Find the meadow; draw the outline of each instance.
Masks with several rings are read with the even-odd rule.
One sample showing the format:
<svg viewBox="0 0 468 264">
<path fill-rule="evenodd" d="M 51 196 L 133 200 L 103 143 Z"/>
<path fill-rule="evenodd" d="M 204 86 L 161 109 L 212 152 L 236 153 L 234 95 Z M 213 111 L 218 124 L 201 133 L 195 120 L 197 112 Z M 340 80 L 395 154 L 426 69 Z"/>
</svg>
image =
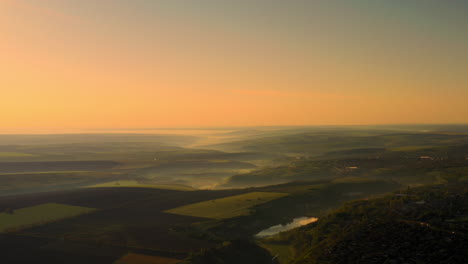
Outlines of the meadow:
<svg viewBox="0 0 468 264">
<path fill-rule="evenodd" d="M 167 190 L 188 191 L 192 191 L 196 190 L 195 188 L 188 186 L 172 184 L 147 184 L 143 183 L 133 180 L 128 180 L 126 181 L 114 181 L 92 185 L 84 187 L 85 188 L 118 188 L 123 187 L 144 188 L 164 189 Z"/>
<path fill-rule="evenodd" d="M 227 219 L 249 214 L 252 207 L 289 195 L 285 193 L 263 192 L 252 192 L 249 193 L 201 202 L 187 205 L 175 208 L 165 211 L 165 212 L 174 214 L 206 218 L 217 219 Z"/>
<path fill-rule="evenodd" d="M 0 152 L 0 157 L 30 157 L 35 156 L 35 155 L 27 153 L 17 152 Z"/>
<path fill-rule="evenodd" d="M 67 205 L 52 203 L 44 204 L 13 210 L 11 208 L 9 212 L 0 213 L 0 232 L 10 232 L 52 222 L 93 212 L 95 209 L 91 208 Z"/>
</svg>

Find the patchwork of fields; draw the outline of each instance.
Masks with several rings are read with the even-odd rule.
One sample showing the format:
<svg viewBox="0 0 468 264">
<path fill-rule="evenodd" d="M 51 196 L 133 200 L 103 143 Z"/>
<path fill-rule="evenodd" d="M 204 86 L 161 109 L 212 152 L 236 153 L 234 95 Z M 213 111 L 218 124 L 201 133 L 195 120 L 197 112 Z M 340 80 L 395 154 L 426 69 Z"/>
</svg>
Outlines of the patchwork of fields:
<svg viewBox="0 0 468 264">
<path fill-rule="evenodd" d="M 407 133 L 386 135 L 382 132 L 338 131 L 328 132 L 317 131 L 294 135 L 287 133 L 262 138 L 248 136 L 245 141 L 232 142 L 216 151 L 207 149 L 185 149 L 160 143 L 158 137 L 144 135 L 66 136 L 56 138 L 47 144 L 43 138 L 5 137 L 0 145 L 0 247 L 3 251 L 2 263 L 33 263 L 38 259 L 53 263 L 119 263 L 177 263 L 191 253 L 216 246 L 219 242 L 247 238 L 270 226 L 277 225 L 299 216 L 313 217 L 348 200 L 360 199 L 398 189 L 405 185 L 431 183 L 437 181 L 465 182 L 468 169 L 468 135 L 428 134 Z M 285 256 L 290 249 L 281 245 L 265 245 Z M 226 146 L 244 151 L 237 153 L 222 152 Z M 179 144 L 185 139 L 164 135 L 164 140 L 172 139 Z M 240 189 L 202 190 L 205 188 L 236 188 Z M 185 138 L 186 143 L 195 139 Z"/>
<path fill-rule="evenodd" d="M 252 207 L 286 196 L 286 193 L 262 192 L 253 192 L 249 193 L 212 200 L 191 204 L 165 211 L 174 214 L 206 218 L 217 219 L 224 219 L 236 217 L 249 214 Z"/>
<path fill-rule="evenodd" d="M 362 193 L 369 189 L 377 192 L 381 189 L 394 188 L 385 182 L 375 183 L 334 183 L 328 182 L 300 182 L 266 187 L 242 189 L 181 191 L 152 188 L 139 188 L 120 186 L 113 188 L 83 188 L 71 190 L 0 197 L 0 209 L 11 208 L 15 213 L 25 208 L 34 208 L 36 212 L 49 210 L 44 205 L 60 203 L 75 208 L 97 208 L 93 212 L 72 217 L 59 217 L 53 218 L 62 221 L 51 221 L 43 225 L 35 225 L 19 231 L 0 234 L 0 246 L 6 249 L 5 260 L 16 260 L 19 256 L 24 263 L 35 261 L 28 256 L 22 256 L 20 252 L 26 250 L 44 259 L 54 256 L 56 263 L 147 263 L 152 260 L 158 263 L 175 263 L 187 257 L 190 253 L 216 246 L 216 240 L 210 240 L 203 234 L 218 236 L 222 239 L 235 239 L 236 235 L 249 236 L 271 225 L 278 224 L 286 218 L 309 214 L 321 210 L 319 204 L 327 207 L 328 203 L 350 198 L 342 194 L 351 189 Z M 73 257 L 74 262 L 63 262 Z"/>
<path fill-rule="evenodd" d="M 121 187 L 117 188 L 85 188 L 73 190 L 0 197 L 0 209 L 11 208 L 14 212 L 13 216 L 22 218 L 20 223 L 29 227 L 16 232 L 0 233 L 0 243 L 7 250 L 6 259 L 28 259 L 28 256 L 22 256 L 17 249 L 13 247 L 12 241 L 18 241 L 17 245 L 23 245 L 21 250 L 35 251 L 41 249 L 37 254 L 46 258 L 50 255 L 57 256 L 57 263 L 64 263 L 59 261 L 62 255 L 64 259 L 70 256 L 85 256 L 88 260 L 84 263 L 111 263 L 129 252 L 145 255 L 162 257 L 167 259 L 180 260 L 186 257 L 189 253 L 214 246 L 213 242 L 193 237 L 184 232 L 176 231 L 178 227 L 188 226 L 194 223 L 206 221 L 206 218 L 172 214 L 163 212 L 170 209 L 183 206 L 190 202 L 194 203 L 242 194 L 248 192 L 243 190 L 203 191 L 180 191 L 149 188 L 140 188 Z M 126 258 L 141 261 L 147 257 L 131 255 Z M 10 224 L 12 221 L 5 222 L 2 228 L 18 227 Z M 3 213 L 7 218 L 12 217 L 6 213 Z M 90 212 L 88 208 L 97 208 Z M 103 252 L 110 252 L 103 256 Z M 43 225 L 35 223 L 48 223 Z"/>
</svg>

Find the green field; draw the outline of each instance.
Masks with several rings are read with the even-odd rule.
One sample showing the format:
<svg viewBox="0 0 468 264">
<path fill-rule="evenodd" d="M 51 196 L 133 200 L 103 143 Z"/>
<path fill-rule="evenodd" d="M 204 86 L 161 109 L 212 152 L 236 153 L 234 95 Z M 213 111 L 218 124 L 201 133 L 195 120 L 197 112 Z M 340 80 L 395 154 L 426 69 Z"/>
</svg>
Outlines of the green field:
<svg viewBox="0 0 468 264">
<path fill-rule="evenodd" d="M 297 185 L 289 185 L 291 186 L 285 185 L 287 186 L 270 187 L 269 186 L 268 191 L 272 191 L 286 193 L 293 194 L 306 193 L 315 190 L 319 190 L 327 186 L 325 185 L 327 184 L 299 184 Z"/>
<path fill-rule="evenodd" d="M 26 153 L 16 152 L 0 152 L 0 157 L 28 157 L 37 156 L 35 155 Z"/>
<path fill-rule="evenodd" d="M 186 191 L 190 191 L 197 190 L 194 188 L 189 186 L 174 184 L 143 184 L 133 180 L 128 180 L 124 181 L 113 181 L 100 184 L 92 185 L 85 187 L 88 188 L 103 188 L 122 187 L 126 187 L 147 188 L 162 189 L 169 190 Z"/>
<path fill-rule="evenodd" d="M 167 210 L 166 212 L 175 214 L 216 219 L 226 219 L 249 214 L 252 207 L 258 205 L 283 197 L 289 195 L 285 193 L 265 192 L 252 192 L 249 193 L 211 200 L 187 205 Z"/>
<path fill-rule="evenodd" d="M 77 173 L 75 174 L 82 173 L 89 173 L 93 171 L 42 171 L 40 172 L 24 172 L 6 173 L 0 173 L 0 175 L 22 175 L 29 174 L 27 175 L 42 174 L 66 174 Z M 113 173 L 116 174 L 118 173 Z"/>
<path fill-rule="evenodd" d="M 0 233 L 26 228 L 43 224 L 88 213 L 95 211 L 97 209 L 62 204 L 50 203 L 35 206 L 23 208 L 15 210 L 11 213 L 0 213 Z"/>
</svg>

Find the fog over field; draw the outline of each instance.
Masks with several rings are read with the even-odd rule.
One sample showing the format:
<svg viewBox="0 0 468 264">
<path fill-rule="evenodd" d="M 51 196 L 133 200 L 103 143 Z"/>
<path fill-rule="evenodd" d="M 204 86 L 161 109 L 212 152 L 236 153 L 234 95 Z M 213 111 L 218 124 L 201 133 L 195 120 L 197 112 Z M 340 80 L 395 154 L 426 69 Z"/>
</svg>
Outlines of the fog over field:
<svg viewBox="0 0 468 264">
<path fill-rule="evenodd" d="M 468 240 L 468 0 L 381 1 L 369 0 L 0 0 L 0 264 L 453 264 L 467 264 Z"/>
<path fill-rule="evenodd" d="M 429 185 L 447 185 L 466 186 L 468 171 L 468 125 L 425 126 L 407 126 L 350 126 L 264 127 L 200 129 L 125 131 L 108 131 L 104 134 L 14 135 L 0 135 L 0 228 L 0 242 L 15 245 L 25 245 L 38 257 L 46 260 L 49 250 L 57 252 L 55 256 L 62 260 L 74 256 L 91 259 L 96 263 L 110 263 L 120 258 L 127 263 L 144 259 L 159 262 L 178 263 L 194 252 L 209 248 L 216 254 L 234 254 L 237 250 L 263 258 L 269 254 L 281 256 L 278 261 L 288 263 L 302 252 L 283 235 L 289 231 L 294 238 L 297 227 L 315 225 L 329 211 L 348 201 L 375 198 L 394 191 Z M 82 244 L 88 247 L 96 243 L 104 246 L 98 250 L 77 245 Z M 222 248 L 216 249 L 221 241 L 245 241 L 224 243 Z M 254 244 L 245 243 L 246 238 L 257 240 Z M 462 208 L 455 217 L 464 217 Z M 298 221 L 294 219 L 313 219 L 313 221 Z M 27 239 L 36 236 L 43 237 L 38 240 Z"/>
<path fill-rule="evenodd" d="M 180 185 L 198 189 L 212 189 L 266 185 L 293 181 L 331 179 L 347 175 L 363 177 L 382 177 L 413 184 L 435 181 L 436 176 L 428 176 L 417 181 L 398 179 L 418 169 L 421 156 L 430 156 L 433 160 L 424 166 L 442 166 L 450 158 L 458 156 L 462 161 L 464 146 L 468 141 L 466 126 L 421 126 L 325 127 L 255 127 L 247 128 L 191 129 L 145 130 L 130 134 L 126 131 L 115 131 L 111 134 L 16 135 L 0 135 L 0 176 L 3 180 L 2 189 L 4 194 L 64 189 L 102 184 L 121 186 L 129 182 L 141 185 Z M 391 175 L 383 171 L 376 170 L 380 166 L 393 166 Z M 331 163 L 326 160 L 338 158 L 344 161 Z M 355 171 L 346 168 L 357 167 Z M 405 164 L 398 165 L 403 159 Z M 352 160 L 357 158 L 369 160 Z"/>
</svg>

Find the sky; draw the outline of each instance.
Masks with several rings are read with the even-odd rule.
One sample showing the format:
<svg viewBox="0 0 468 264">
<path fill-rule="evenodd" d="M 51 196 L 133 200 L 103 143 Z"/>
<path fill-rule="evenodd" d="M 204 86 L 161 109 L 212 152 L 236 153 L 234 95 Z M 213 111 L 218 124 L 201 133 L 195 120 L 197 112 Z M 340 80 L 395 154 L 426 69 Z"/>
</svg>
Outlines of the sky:
<svg viewBox="0 0 468 264">
<path fill-rule="evenodd" d="M 0 133 L 25 133 L 79 131 L 106 129 L 295 125 L 342 125 L 432 123 L 468 123 L 468 33 L 468 1 L 461 0 L 209 0 L 0 0 Z"/>
</svg>

